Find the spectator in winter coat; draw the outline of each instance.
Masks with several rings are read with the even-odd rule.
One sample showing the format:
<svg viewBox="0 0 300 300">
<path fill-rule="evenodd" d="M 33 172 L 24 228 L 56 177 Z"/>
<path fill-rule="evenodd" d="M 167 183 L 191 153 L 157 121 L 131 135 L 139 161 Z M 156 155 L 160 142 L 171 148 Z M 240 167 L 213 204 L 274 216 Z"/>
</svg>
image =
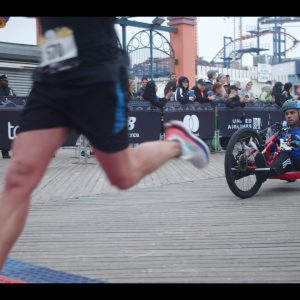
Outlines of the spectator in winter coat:
<svg viewBox="0 0 300 300">
<path fill-rule="evenodd" d="M 209 70 L 207 73 L 208 80 L 207 78 L 206 83 L 206 92 L 208 92 L 212 90 L 213 85 L 216 81 L 218 71 L 216 70 Z"/>
<path fill-rule="evenodd" d="M 287 100 L 296 98 L 298 97 L 294 97 L 291 93 L 292 93 L 292 90 L 293 86 L 291 82 L 288 82 L 284 84 L 282 95 L 283 97 L 282 96 L 283 103 Z"/>
<path fill-rule="evenodd" d="M 247 103 L 251 103 L 255 104 L 257 101 L 256 97 L 255 97 L 253 92 L 251 91 L 253 84 L 253 82 L 252 81 L 248 79 L 244 79 L 242 82 L 241 91 L 240 89 L 239 94 L 238 92 L 240 98 Z"/>
<path fill-rule="evenodd" d="M 226 92 L 224 86 L 219 82 L 218 82 L 214 84 L 212 90 L 208 92 L 208 97 L 210 101 L 211 99 L 211 103 L 214 107 L 215 106 L 219 104 L 226 104 L 225 96 Z"/>
<path fill-rule="evenodd" d="M 178 86 L 175 92 L 174 100 L 177 101 L 178 101 L 182 104 L 186 104 L 190 101 L 194 101 L 195 97 L 190 97 L 189 94 L 189 81 L 187 77 L 183 76 L 181 76 L 178 81 Z"/>
<path fill-rule="evenodd" d="M 235 85 L 231 85 L 229 88 L 229 93 L 228 100 L 226 102 L 226 106 L 230 108 L 239 107 L 245 107 L 245 100 L 241 100 L 239 96 L 238 95 L 238 89 Z"/>
<path fill-rule="evenodd" d="M 281 82 L 275 82 L 274 86 L 273 86 L 271 94 L 274 101 L 279 107 L 282 107 L 282 105 L 284 101 L 282 94 L 283 90 L 283 83 Z"/>
<path fill-rule="evenodd" d="M 0 78 L 0 96 L 16 96 L 16 95 L 12 88 L 10 88 L 8 83 L 8 79 L 6 75 L 1 75 Z"/>
<path fill-rule="evenodd" d="M 152 81 L 148 81 L 147 86 L 146 84 L 145 90 L 143 94 L 143 100 L 149 101 L 151 104 L 155 106 L 160 108 L 164 107 L 167 102 L 171 100 L 170 99 L 173 95 L 173 91 L 171 90 L 167 93 L 165 97 L 161 98 L 158 97 L 156 93 L 157 93 L 157 86 L 155 82 L 156 81 L 150 80 Z"/>
<path fill-rule="evenodd" d="M 266 103 L 270 103 L 274 102 L 274 101 L 271 94 L 272 90 L 272 81 L 267 81 L 265 86 L 262 87 L 260 96 L 259 97 L 259 101 Z"/>
<path fill-rule="evenodd" d="M 128 89 L 127 94 L 128 92 L 128 97 L 129 101 L 133 100 L 137 100 L 136 97 L 135 88 L 136 90 L 136 84 L 134 80 L 133 79 L 129 79 L 128 82 Z"/>
<path fill-rule="evenodd" d="M 148 82 L 148 78 L 145 76 L 143 76 L 141 80 L 141 86 L 137 92 L 136 95 L 137 97 L 142 98 L 143 96 L 144 91 L 147 83 Z"/>
<path fill-rule="evenodd" d="M 173 80 L 169 80 L 164 89 L 164 95 L 166 96 L 169 91 L 172 90 L 174 92 L 175 92 L 177 87 L 176 83 L 177 82 Z"/>
<path fill-rule="evenodd" d="M 193 91 L 194 89 L 195 98 L 196 96 L 195 101 L 196 101 L 200 103 L 205 103 L 211 101 L 208 98 L 208 96 L 206 90 L 206 83 L 204 79 L 199 79 L 196 84 L 192 89 Z"/>
<path fill-rule="evenodd" d="M 170 75 L 170 79 L 167 83 L 164 90 L 164 96 L 165 94 L 165 97 L 171 88 L 173 92 L 175 92 L 177 87 L 177 77 L 176 73 L 171 73 Z"/>
</svg>

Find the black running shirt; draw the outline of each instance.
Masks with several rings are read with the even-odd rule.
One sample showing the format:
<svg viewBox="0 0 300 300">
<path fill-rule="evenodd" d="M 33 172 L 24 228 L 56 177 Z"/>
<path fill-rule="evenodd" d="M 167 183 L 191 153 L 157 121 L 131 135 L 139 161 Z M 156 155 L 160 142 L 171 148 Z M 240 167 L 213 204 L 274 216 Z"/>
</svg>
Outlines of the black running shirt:
<svg viewBox="0 0 300 300">
<path fill-rule="evenodd" d="M 128 58 L 119 47 L 118 39 L 114 27 L 115 17 L 39 17 L 42 31 L 42 36 L 39 41 L 39 46 L 41 50 L 41 61 L 34 78 L 35 81 L 46 82 L 63 83 L 92 84 L 96 82 L 111 81 L 117 80 L 120 66 L 128 66 Z"/>
</svg>

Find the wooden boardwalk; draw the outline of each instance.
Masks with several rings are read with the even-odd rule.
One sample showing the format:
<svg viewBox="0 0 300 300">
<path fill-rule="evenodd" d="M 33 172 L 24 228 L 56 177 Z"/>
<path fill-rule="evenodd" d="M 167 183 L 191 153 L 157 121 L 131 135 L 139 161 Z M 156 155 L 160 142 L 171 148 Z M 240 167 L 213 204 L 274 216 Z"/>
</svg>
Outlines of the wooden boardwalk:
<svg viewBox="0 0 300 300">
<path fill-rule="evenodd" d="M 176 159 L 169 162 L 156 172 L 148 176 L 135 187 L 127 191 L 119 191 L 108 183 L 102 171 L 91 157 L 86 164 L 79 164 L 73 149 L 61 149 L 51 163 L 48 172 L 33 196 L 29 218 L 24 231 L 12 251 L 10 257 L 43 266 L 92 278 L 98 278 L 114 283 L 170 283 L 183 283 L 272 282 L 300 282 L 300 182 L 290 183 L 275 180 L 266 182 L 255 197 L 244 200 L 236 199 L 227 186 L 223 170 L 224 153 L 213 154 L 209 167 L 203 170 L 197 170 L 185 161 Z M 3 175 L 9 161 L 0 159 L 0 177 L 3 184 Z"/>
</svg>

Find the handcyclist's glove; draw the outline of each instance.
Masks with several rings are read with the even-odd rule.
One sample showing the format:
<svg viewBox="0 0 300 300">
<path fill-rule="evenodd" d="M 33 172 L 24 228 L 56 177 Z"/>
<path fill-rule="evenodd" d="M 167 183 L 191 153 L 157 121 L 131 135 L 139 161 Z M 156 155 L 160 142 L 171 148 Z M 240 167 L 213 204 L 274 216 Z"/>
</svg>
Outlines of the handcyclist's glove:
<svg viewBox="0 0 300 300">
<path fill-rule="evenodd" d="M 290 146 L 295 147 L 300 147 L 300 137 L 297 135 L 291 135 L 291 139 Z"/>
<path fill-rule="evenodd" d="M 300 147 L 300 141 L 294 140 L 295 141 L 291 141 L 290 146 L 295 147 Z"/>
</svg>

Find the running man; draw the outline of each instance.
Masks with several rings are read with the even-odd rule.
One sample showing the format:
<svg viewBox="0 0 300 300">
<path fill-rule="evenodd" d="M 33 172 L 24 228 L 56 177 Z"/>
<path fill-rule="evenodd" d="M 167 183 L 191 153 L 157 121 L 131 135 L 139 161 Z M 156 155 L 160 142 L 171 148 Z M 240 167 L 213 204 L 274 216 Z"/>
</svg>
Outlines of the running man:
<svg viewBox="0 0 300 300">
<path fill-rule="evenodd" d="M 20 129 L 13 145 L 13 156 L 5 178 L 4 188 L 0 200 L 0 270 L 10 251 L 23 229 L 29 209 L 31 194 L 42 178 L 52 157 L 68 136 L 71 128 L 86 136 L 93 147 L 96 159 L 105 171 L 111 183 L 121 189 L 127 189 L 139 182 L 143 177 L 158 168 L 171 158 L 180 157 L 188 160 L 199 169 L 205 167 L 209 160 L 209 151 L 205 143 L 187 130 L 181 121 L 174 121 L 166 125 L 166 141 L 147 142 L 133 149 L 129 146 L 127 128 L 127 100 L 125 96 L 128 88 L 128 57 L 118 46 L 118 40 L 114 27 L 115 17 L 40 17 L 42 36 L 40 40 L 41 62 L 34 74 L 34 84 L 25 108 L 20 117 Z"/>
</svg>

